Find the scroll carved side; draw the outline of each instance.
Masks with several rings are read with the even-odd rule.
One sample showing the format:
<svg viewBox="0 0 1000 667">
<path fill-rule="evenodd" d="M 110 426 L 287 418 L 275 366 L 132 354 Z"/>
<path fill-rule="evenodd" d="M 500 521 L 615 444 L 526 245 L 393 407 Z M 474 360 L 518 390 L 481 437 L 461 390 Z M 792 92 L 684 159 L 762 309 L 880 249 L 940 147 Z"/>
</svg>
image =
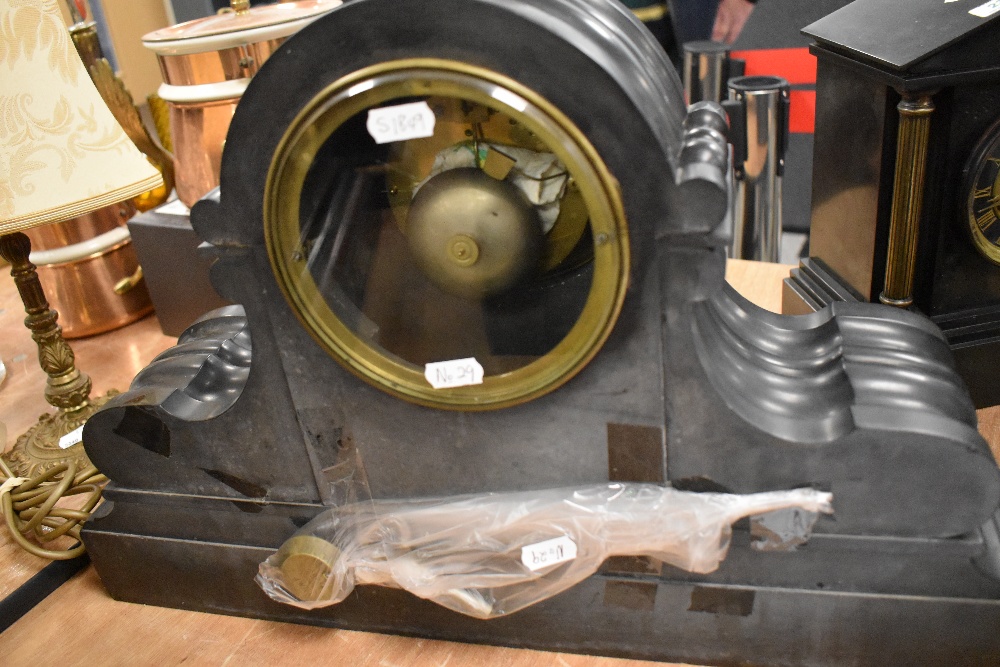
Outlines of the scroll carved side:
<svg viewBox="0 0 1000 667">
<path fill-rule="evenodd" d="M 841 303 L 809 315 L 790 317 L 766 312 L 749 303 L 728 286 L 713 298 L 695 307 L 696 346 L 712 385 L 727 404 L 747 422 L 776 437 L 797 442 L 831 442 L 852 430 L 857 409 L 884 408 L 887 414 L 903 415 L 913 410 L 960 424 L 967 430 L 975 431 L 976 415 L 963 384 L 954 367 L 945 340 L 933 324 L 919 315 L 875 304 Z M 907 420 L 897 417 L 897 429 L 906 430 Z"/>
</svg>

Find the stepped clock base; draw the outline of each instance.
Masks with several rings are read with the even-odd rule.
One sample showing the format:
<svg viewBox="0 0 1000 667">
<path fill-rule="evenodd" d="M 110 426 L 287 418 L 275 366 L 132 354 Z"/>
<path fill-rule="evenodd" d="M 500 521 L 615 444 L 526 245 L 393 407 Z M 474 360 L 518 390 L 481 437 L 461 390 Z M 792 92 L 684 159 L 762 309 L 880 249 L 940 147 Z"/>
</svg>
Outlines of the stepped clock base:
<svg viewBox="0 0 1000 667">
<path fill-rule="evenodd" d="M 978 409 L 1000 405 L 1000 383 L 996 383 L 995 362 L 1000 356 L 1000 308 L 994 307 L 931 317 L 945 336 L 954 356 L 957 369 L 967 386 L 974 405 Z M 865 301 L 838 276 L 814 258 L 804 259 L 784 282 L 782 296 L 782 313 L 792 315 L 801 315 L 816 311 L 836 301 L 858 302 Z"/>
<path fill-rule="evenodd" d="M 736 529 L 729 556 L 712 576 L 693 575 L 665 566 L 661 569 L 615 568 L 610 560 L 604 570 L 560 595 L 506 617 L 485 621 L 468 618 L 399 590 L 363 585 L 339 605 L 308 611 L 274 602 L 253 582 L 259 564 L 278 547 L 292 525 L 324 509 L 319 506 L 257 503 L 108 489 L 115 509 L 87 523 L 85 539 L 101 579 L 113 597 L 122 601 L 330 627 L 525 648 L 716 665 L 755 664 L 792 665 L 890 664 L 955 665 L 1000 664 L 1000 581 L 982 573 L 973 562 L 984 550 L 984 536 L 944 540 L 815 535 L 800 551 L 768 554 L 750 549 L 748 531 Z M 143 520 L 152 509 L 158 521 Z"/>
</svg>

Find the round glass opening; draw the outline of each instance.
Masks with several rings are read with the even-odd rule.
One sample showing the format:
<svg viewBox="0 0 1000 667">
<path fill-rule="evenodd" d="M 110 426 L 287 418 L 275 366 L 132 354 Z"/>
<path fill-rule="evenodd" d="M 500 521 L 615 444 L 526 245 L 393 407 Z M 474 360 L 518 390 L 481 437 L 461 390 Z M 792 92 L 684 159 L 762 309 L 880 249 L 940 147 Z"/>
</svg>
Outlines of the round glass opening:
<svg viewBox="0 0 1000 667">
<path fill-rule="evenodd" d="M 617 184 L 583 134 L 557 109 L 516 82 L 489 71 L 450 61 L 417 60 L 388 63 L 354 73 L 324 90 L 292 121 L 273 159 L 265 195 L 265 232 L 269 255 L 278 282 L 303 325 L 331 355 L 363 379 L 399 397 L 428 406 L 459 409 L 499 408 L 524 402 L 559 387 L 590 360 L 610 333 L 624 296 L 628 272 L 628 238 Z"/>
</svg>

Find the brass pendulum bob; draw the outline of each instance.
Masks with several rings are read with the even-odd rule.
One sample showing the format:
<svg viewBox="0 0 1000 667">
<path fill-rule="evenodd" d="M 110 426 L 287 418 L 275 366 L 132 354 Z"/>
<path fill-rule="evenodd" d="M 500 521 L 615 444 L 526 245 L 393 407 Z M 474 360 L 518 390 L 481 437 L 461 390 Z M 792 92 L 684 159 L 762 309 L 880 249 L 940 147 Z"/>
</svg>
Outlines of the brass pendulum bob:
<svg viewBox="0 0 1000 667">
<path fill-rule="evenodd" d="M 79 429 L 108 397 L 90 400 L 91 382 L 90 377 L 76 369 L 74 353 L 62 336 L 62 329 L 57 323 L 58 314 L 48 304 L 34 266 L 29 260 L 31 247 L 29 238 L 24 233 L 17 232 L 0 236 L 0 255 L 11 264 L 11 272 L 27 314 L 25 323 L 38 347 L 39 363 L 48 376 L 45 392 L 46 401 L 57 409 L 56 414 L 43 414 L 36 424 L 18 438 L 13 448 L 3 455 L 15 476 L 32 477 L 63 463 L 76 463 L 77 471 L 90 465 L 81 443 L 61 446 L 60 441 L 63 437 Z"/>
</svg>

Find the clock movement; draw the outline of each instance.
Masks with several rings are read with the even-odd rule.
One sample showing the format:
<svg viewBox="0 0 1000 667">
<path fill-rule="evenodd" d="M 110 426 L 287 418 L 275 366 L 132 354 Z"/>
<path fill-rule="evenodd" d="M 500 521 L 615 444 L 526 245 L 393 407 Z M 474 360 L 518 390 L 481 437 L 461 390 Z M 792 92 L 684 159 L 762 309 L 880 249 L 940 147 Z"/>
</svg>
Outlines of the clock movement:
<svg viewBox="0 0 1000 667">
<path fill-rule="evenodd" d="M 782 311 L 792 313 L 809 312 L 835 300 L 879 301 L 924 313 L 942 328 L 977 407 L 1000 404 L 1000 383 L 996 383 L 995 360 L 1000 350 L 1000 273 L 990 229 L 996 208 L 992 182 L 1000 104 L 1000 7 L 993 3 L 918 1 L 897 5 L 876 0 L 858 0 L 803 29 L 815 42 L 811 50 L 818 60 L 816 129 L 809 256 L 786 282 Z"/>
<path fill-rule="evenodd" d="M 732 180 L 725 114 L 711 102 L 685 107 L 678 77 L 658 43 L 621 4 L 597 0 L 356 0 L 331 11 L 284 43 L 251 81 L 234 116 L 223 157 L 220 188 L 192 207 L 192 224 L 213 255 L 212 284 L 233 306 L 202 317 L 88 423 L 83 434 L 88 456 L 113 482 L 83 536 L 109 593 L 122 600 L 281 620 L 467 641 L 681 661 L 838 664 L 873 660 L 943 662 L 958 655 L 1000 659 L 999 471 L 976 427 L 975 413 L 940 331 L 924 316 L 883 305 L 843 302 L 795 319 L 759 310 L 725 285 Z M 753 548 L 767 521 L 738 526 L 727 561 L 712 575 L 685 573 L 648 558 L 613 558 L 596 574 L 550 599 L 496 620 L 473 620 L 400 590 L 366 585 L 332 608 L 305 610 L 274 602 L 253 582 L 258 566 L 323 510 L 370 498 L 416 505 L 431 497 L 556 489 L 610 481 L 740 493 L 811 487 L 833 492 L 835 515 L 819 519 L 805 548 L 771 553 Z"/>
</svg>

